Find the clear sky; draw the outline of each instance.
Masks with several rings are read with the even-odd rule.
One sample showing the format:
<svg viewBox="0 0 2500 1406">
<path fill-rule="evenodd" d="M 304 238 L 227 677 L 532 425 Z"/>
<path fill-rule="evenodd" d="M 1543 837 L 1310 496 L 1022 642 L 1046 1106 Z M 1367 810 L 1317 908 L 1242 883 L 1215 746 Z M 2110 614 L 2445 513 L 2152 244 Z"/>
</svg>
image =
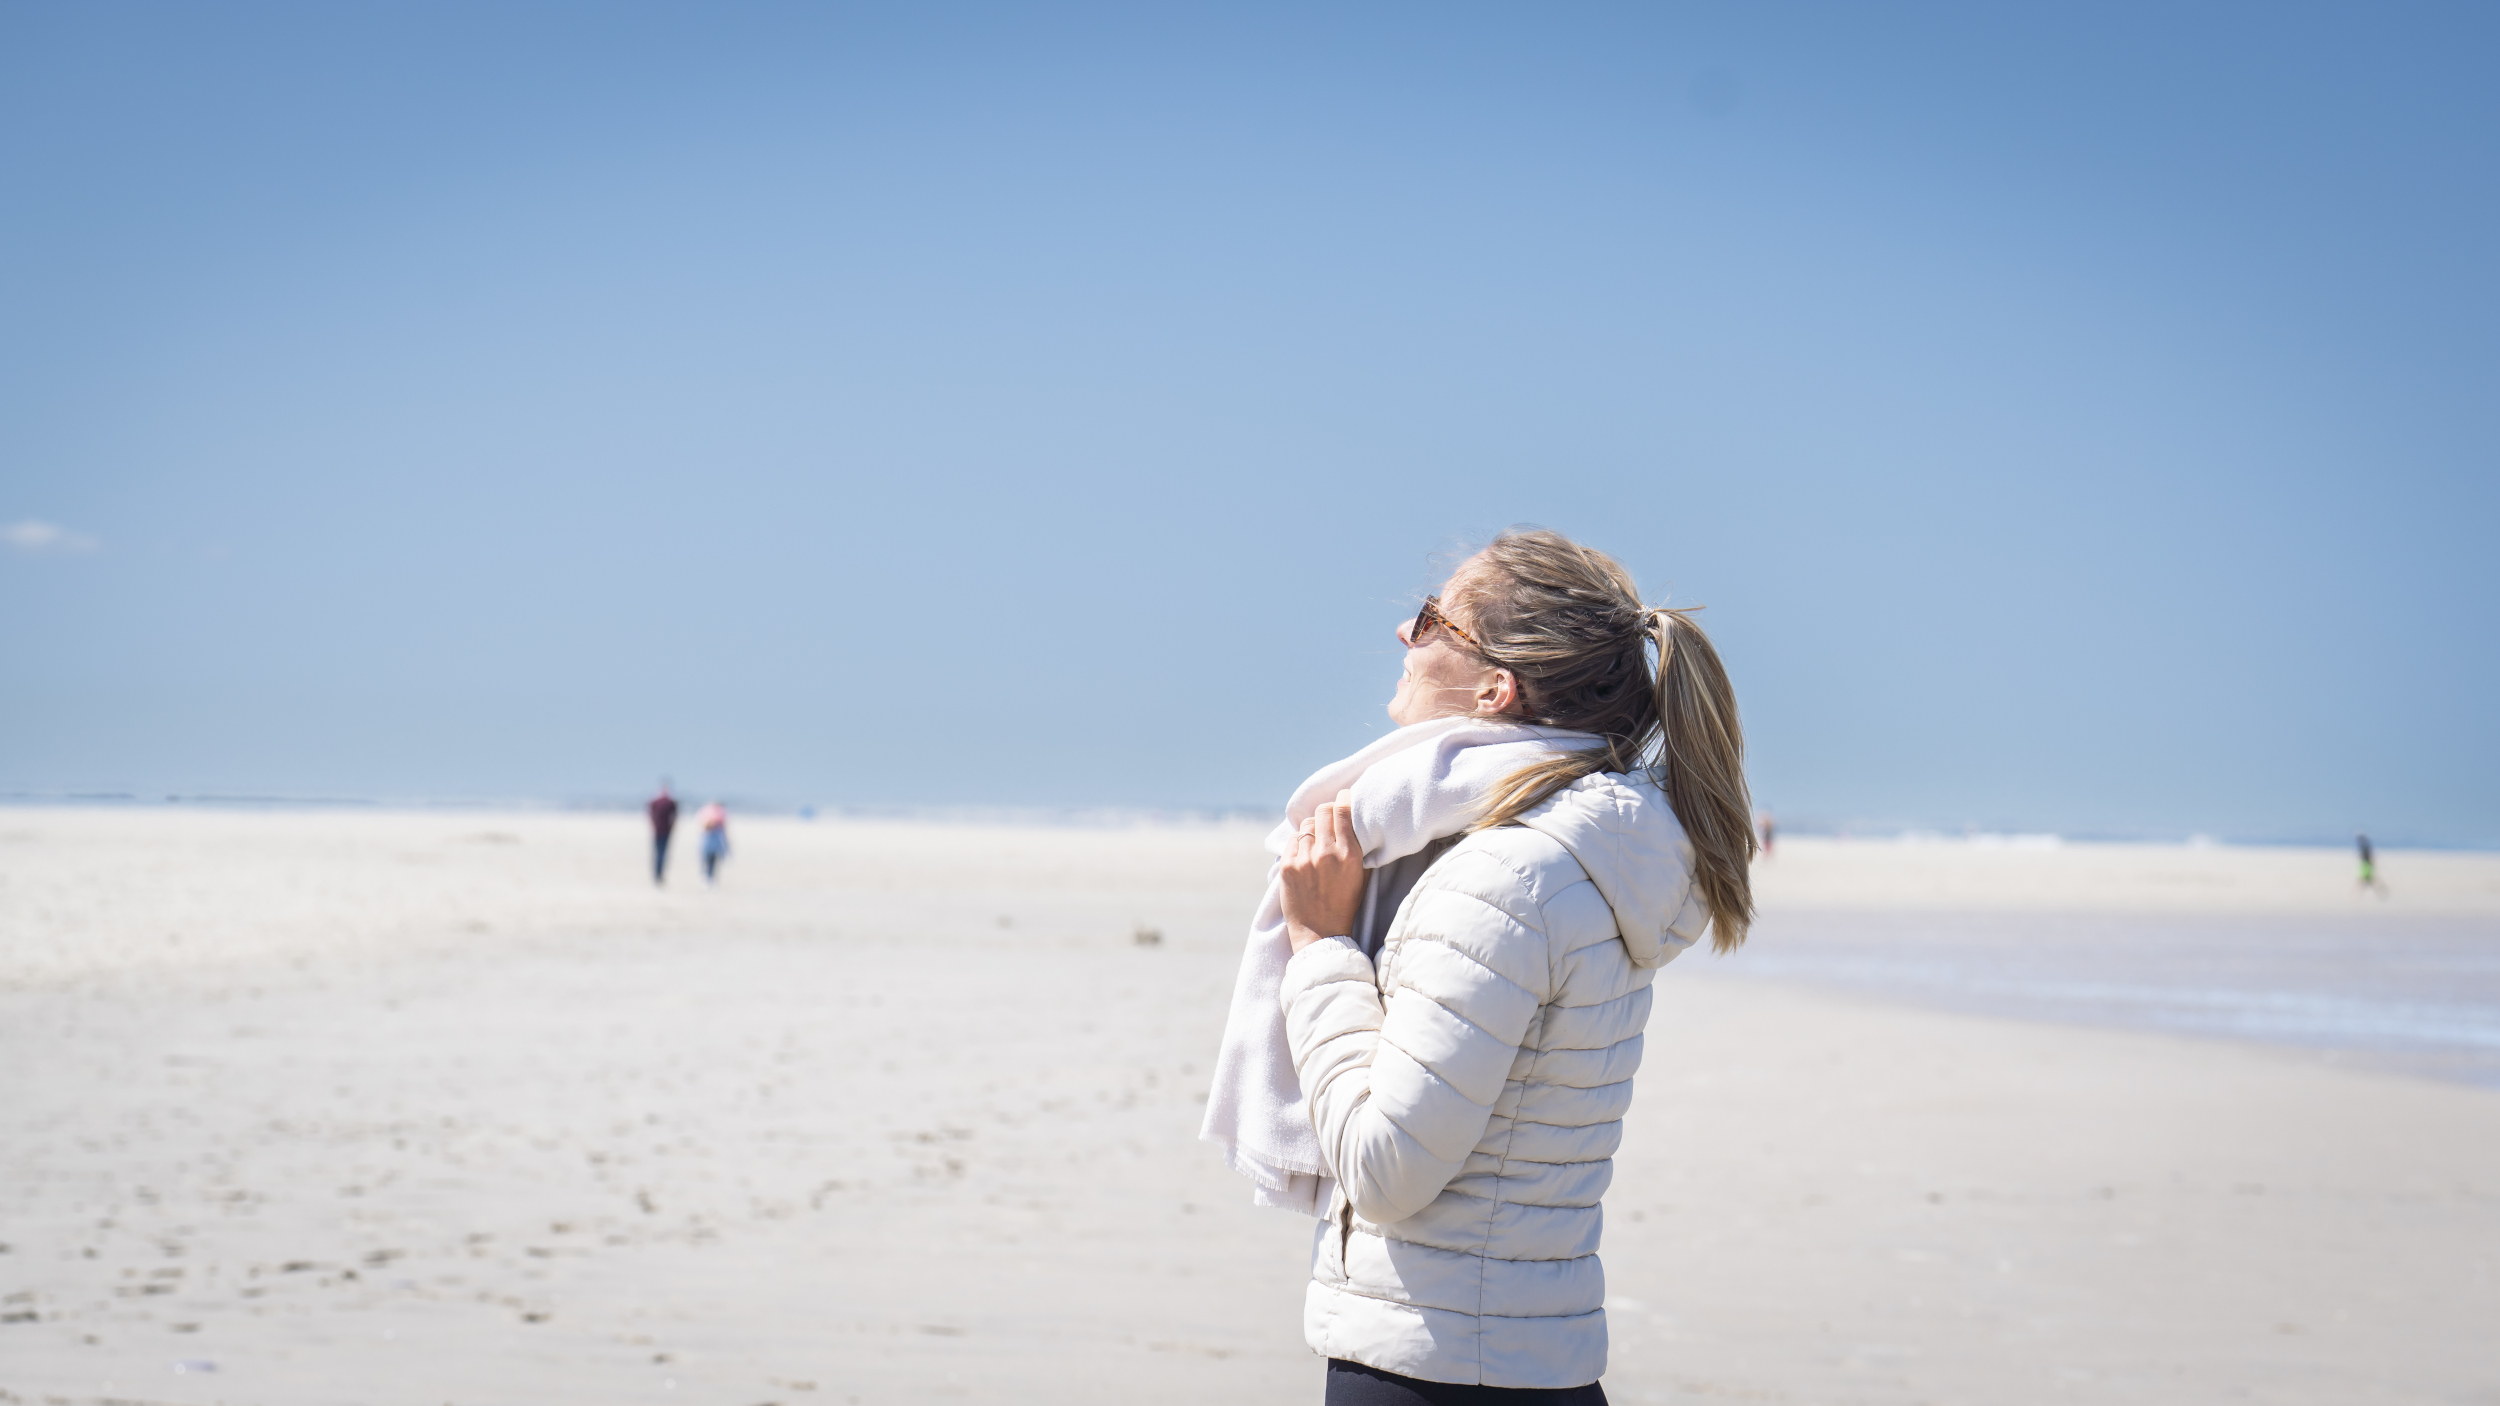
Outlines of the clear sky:
<svg viewBox="0 0 2500 1406">
<path fill-rule="evenodd" d="M 1256 807 L 1384 728 L 1398 619 L 1467 540 L 1533 521 L 1616 552 L 1659 599 L 1706 605 L 1747 709 L 1757 796 L 1797 825 L 1920 826 L 2500 844 L 2500 82 L 2500 12 L 2483 5 L 1081 5 L 0 5 L 0 791 L 626 798 L 669 771 L 685 793 L 825 804 Z"/>
</svg>

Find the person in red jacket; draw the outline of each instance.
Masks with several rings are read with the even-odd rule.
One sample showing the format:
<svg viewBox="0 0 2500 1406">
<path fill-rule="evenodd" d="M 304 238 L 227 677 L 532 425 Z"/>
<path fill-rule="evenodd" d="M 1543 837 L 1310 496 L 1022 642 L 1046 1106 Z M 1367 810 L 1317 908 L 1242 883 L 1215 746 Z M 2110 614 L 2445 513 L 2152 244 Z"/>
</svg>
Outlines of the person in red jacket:
<svg viewBox="0 0 2500 1406">
<path fill-rule="evenodd" d="M 663 778 L 658 793 L 648 804 L 648 813 L 653 833 L 653 875 L 655 885 L 664 883 L 667 853 L 677 819 L 678 805 L 671 795 L 669 783 Z"/>
</svg>

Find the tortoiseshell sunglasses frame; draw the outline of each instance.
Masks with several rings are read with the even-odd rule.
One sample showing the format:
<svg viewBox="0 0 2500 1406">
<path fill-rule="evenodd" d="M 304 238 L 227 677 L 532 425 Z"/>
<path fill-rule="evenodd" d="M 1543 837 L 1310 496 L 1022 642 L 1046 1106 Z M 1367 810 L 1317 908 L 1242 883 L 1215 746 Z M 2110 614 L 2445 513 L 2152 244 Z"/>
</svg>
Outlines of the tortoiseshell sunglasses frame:
<svg viewBox="0 0 2500 1406">
<path fill-rule="evenodd" d="M 1450 620 L 1438 607 L 1438 595 L 1426 597 L 1409 631 L 1408 640 L 1409 648 L 1422 646 L 1435 622 L 1447 629 L 1470 649 L 1481 654 L 1482 648 L 1470 634 Z"/>
</svg>

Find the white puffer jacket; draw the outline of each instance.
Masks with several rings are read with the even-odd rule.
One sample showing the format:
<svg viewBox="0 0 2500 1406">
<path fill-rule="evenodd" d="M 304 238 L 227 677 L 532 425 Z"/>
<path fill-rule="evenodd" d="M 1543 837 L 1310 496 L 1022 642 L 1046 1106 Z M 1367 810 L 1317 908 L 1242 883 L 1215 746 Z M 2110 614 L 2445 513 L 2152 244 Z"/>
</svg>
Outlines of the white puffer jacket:
<svg viewBox="0 0 2500 1406">
<path fill-rule="evenodd" d="M 1320 941 L 1291 958 L 1281 991 L 1294 1061 L 1338 1192 L 1317 1233 L 1305 1333 L 1314 1351 L 1427 1381 L 1561 1389 L 1598 1380 L 1607 1366 L 1599 1208 L 1640 1058 L 1655 970 L 1705 933 L 1708 913 L 1691 883 L 1690 845 L 1664 797 L 1647 779 L 1604 773 L 1582 779 L 1509 827 L 1471 834 L 1433 864 L 1402 904 L 1375 963 L 1345 941 Z"/>
</svg>

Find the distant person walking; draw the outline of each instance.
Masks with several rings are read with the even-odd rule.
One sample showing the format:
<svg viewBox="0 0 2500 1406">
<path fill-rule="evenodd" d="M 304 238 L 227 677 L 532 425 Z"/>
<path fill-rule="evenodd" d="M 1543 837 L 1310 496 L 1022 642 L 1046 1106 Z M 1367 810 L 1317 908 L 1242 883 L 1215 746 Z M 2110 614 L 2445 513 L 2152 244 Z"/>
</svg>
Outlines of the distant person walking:
<svg viewBox="0 0 2500 1406">
<path fill-rule="evenodd" d="M 1757 819 L 1759 856 L 1765 859 L 1771 858 L 1774 852 L 1777 830 L 1777 823 L 1774 815 L 1768 809 L 1760 812 Z"/>
<path fill-rule="evenodd" d="M 726 830 L 727 821 L 725 807 L 717 800 L 706 805 L 699 813 L 698 817 L 702 832 L 702 845 L 701 852 L 706 885 L 716 882 L 718 863 L 729 854 L 729 846 Z"/>
<path fill-rule="evenodd" d="M 648 804 L 648 814 L 653 834 L 653 877 L 655 885 L 664 884 L 667 854 L 678 815 L 678 806 L 670 791 L 669 783 L 664 779 L 660 785 L 658 793 Z"/>
<path fill-rule="evenodd" d="M 2356 845 L 2359 865 L 2358 886 L 2362 891 L 2374 891 L 2384 898 L 2388 892 L 2387 886 L 2378 877 L 2373 846 L 2366 833 L 2356 833 Z"/>
</svg>

